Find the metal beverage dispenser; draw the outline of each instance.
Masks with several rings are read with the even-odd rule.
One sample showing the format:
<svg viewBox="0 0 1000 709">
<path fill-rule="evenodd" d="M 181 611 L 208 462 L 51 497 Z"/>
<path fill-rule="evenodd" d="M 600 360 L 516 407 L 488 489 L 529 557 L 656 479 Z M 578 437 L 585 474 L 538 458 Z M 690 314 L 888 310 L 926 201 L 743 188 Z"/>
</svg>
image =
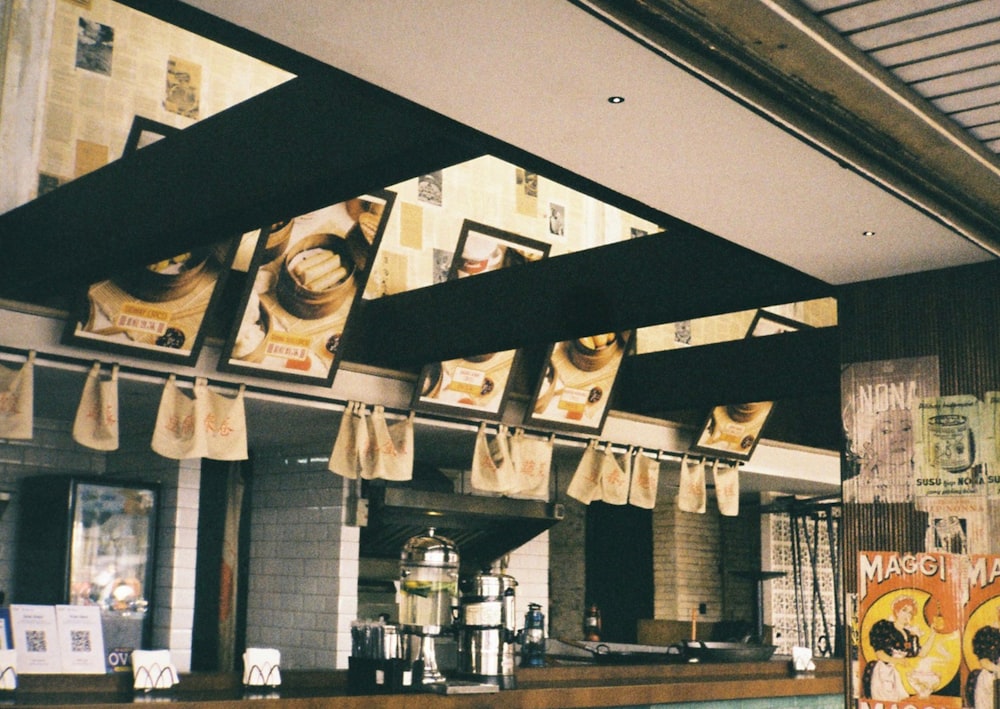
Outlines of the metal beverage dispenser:
<svg viewBox="0 0 1000 709">
<path fill-rule="evenodd" d="M 515 622 L 515 594 L 516 580 L 510 575 L 485 571 L 478 574 L 462 578 L 459 583 L 460 593 L 458 623 L 458 673 L 464 677 L 497 685 L 502 689 L 511 689 L 515 687 L 514 665 Z"/>
<path fill-rule="evenodd" d="M 404 645 L 409 661 L 423 661 L 423 684 L 442 683 L 446 678 L 441 674 L 436 660 L 434 638 L 450 631 L 453 624 L 454 609 L 458 588 L 459 553 L 455 544 L 447 538 L 437 535 L 432 527 L 424 534 L 411 537 L 401 551 L 400 573 L 399 618 Z"/>
</svg>

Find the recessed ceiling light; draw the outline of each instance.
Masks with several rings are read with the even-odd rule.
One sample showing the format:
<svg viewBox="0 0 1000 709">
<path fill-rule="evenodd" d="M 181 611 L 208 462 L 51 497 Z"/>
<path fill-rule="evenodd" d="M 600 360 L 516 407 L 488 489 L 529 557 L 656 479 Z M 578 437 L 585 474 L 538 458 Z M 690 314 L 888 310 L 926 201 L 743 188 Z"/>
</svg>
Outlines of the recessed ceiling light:
<svg viewBox="0 0 1000 709">
<path fill-rule="evenodd" d="M 615 104 L 619 104 L 625 102 L 625 98 L 622 96 L 615 95 L 611 96 L 607 99 L 609 103 Z"/>
<path fill-rule="evenodd" d="M 862 233 L 863 236 L 868 237 L 872 237 L 876 235 L 876 232 L 873 230 L 864 230 Z"/>
</svg>

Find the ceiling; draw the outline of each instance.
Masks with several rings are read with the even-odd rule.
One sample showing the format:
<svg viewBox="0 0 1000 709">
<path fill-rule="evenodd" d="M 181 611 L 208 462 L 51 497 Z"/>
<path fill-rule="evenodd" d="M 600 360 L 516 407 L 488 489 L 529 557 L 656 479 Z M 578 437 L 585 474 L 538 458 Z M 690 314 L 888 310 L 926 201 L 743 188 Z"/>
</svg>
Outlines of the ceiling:
<svg viewBox="0 0 1000 709">
<path fill-rule="evenodd" d="M 724 0 L 600 2 L 538 1 L 530 3 L 438 2 L 432 3 L 346 2 L 186 0 L 192 5 L 523 149 L 619 193 L 835 285 L 983 260 L 997 253 L 1000 167 L 995 154 L 887 73 L 795 1 L 760 0 L 735 4 Z M 897 2 L 839 3 L 814 1 L 815 10 L 849 7 L 823 16 L 878 58 L 888 59 L 885 34 L 907 35 L 937 29 L 933 14 L 852 34 L 883 20 L 874 14 Z M 939 170 L 938 160 L 954 161 L 948 173 L 962 175 L 960 194 L 945 180 L 917 172 Z M 996 4 L 982 1 L 942 15 L 981 15 Z M 773 93 L 792 106 L 805 101 L 811 114 L 797 117 L 774 103 Z M 834 127 L 818 125 L 827 103 L 847 137 L 834 135 Z M 995 23 L 980 26 L 980 32 L 996 47 Z M 892 161 L 906 163 L 904 179 L 891 175 Z M 849 149 L 840 144 L 861 136 L 871 144 Z M 957 42 L 980 43 L 975 34 L 959 34 Z M 940 2 L 907 3 L 924 8 L 957 4 Z M 773 85 L 775 71 L 793 85 Z M 608 103 L 609 96 L 625 97 L 621 104 Z M 935 52 L 930 38 L 922 51 Z"/>
<path fill-rule="evenodd" d="M 344 342 L 350 362 L 405 368 L 467 354 L 470 341 L 497 349 L 532 346 L 616 327 L 637 327 L 834 294 L 844 284 L 990 260 L 1000 253 L 1000 164 L 990 116 L 997 41 L 989 14 L 966 18 L 992 2 L 910 2 L 914 19 L 876 14 L 901 3 L 774 0 L 534 0 L 530 3 L 436 2 L 267 0 L 126 0 L 129 5 L 286 68 L 300 77 L 0 217 L 0 295 L 32 292 L 42 296 L 177 253 L 220 233 L 240 233 L 285 213 L 297 213 L 489 152 L 668 227 L 666 233 L 365 304 L 356 338 Z M 624 409 L 652 415 L 699 408 L 709 401 L 799 398 L 808 387 L 835 439 L 838 435 L 836 335 L 815 331 L 692 352 L 627 357 Z M 461 332 L 434 320 L 443 307 L 500 311 L 505 319 L 459 318 Z M 626 273 L 628 286 L 593 287 L 601 273 Z M 959 95 L 983 105 L 981 115 L 961 109 Z M 944 85 L 944 79 L 969 80 L 978 93 Z M 705 359 L 713 361 L 712 391 L 706 394 Z M 390 337 L 407 327 L 422 338 Z M 958 41 L 947 51 L 935 43 L 946 37 Z"/>
<path fill-rule="evenodd" d="M 805 0 L 805 4 L 844 38 L 937 108 L 994 154 L 1000 153 L 1000 12 L 995 2 L 988 0 L 965 0 L 960 2 L 936 0 L 904 3 L 881 1 L 857 2 L 853 0 Z"/>
</svg>

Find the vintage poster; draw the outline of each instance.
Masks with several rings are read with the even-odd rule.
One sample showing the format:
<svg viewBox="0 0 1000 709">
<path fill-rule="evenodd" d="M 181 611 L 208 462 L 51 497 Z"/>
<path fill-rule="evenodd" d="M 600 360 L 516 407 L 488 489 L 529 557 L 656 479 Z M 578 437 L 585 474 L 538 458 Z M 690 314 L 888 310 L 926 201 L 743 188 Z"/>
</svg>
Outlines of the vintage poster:
<svg viewBox="0 0 1000 709">
<path fill-rule="evenodd" d="M 984 438 L 982 442 L 982 459 L 985 466 L 987 478 L 987 495 L 992 498 L 1000 498 L 1000 391 L 985 392 L 981 413 L 981 425 Z"/>
<path fill-rule="evenodd" d="M 939 395 L 938 361 L 936 357 L 919 357 L 848 364 L 841 372 L 842 415 L 845 438 L 845 465 L 843 495 L 845 502 L 908 502 L 914 498 L 915 441 L 914 436 L 918 402 Z"/>
<path fill-rule="evenodd" d="M 917 470 L 915 492 L 917 496 L 973 495 L 985 493 L 986 482 L 978 451 L 979 443 L 984 438 L 980 424 L 980 402 L 976 397 L 967 395 L 923 398 L 918 405 L 919 414 L 916 441 Z"/>
<path fill-rule="evenodd" d="M 987 553 L 990 548 L 990 539 L 986 498 L 979 496 L 942 496 L 936 497 L 917 498 L 915 505 L 916 509 L 927 514 L 927 527 L 925 536 L 924 551 L 931 552 L 941 552 L 965 555 Z"/>
<path fill-rule="evenodd" d="M 976 709 L 994 709 L 994 681 L 1000 676 L 1000 555 L 973 555 L 968 559 L 967 590 L 968 595 L 963 618 L 962 669 L 964 705 Z"/>
<path fill-rule="evenodd" d="M 111 76 L 115 32 L 112 27 L 80 17 L 78 21 L 78 31 L 75 64 L 76 68 L 82 69 L 106 76 Z"/>
<path fill-rule="evenodd" d="M 200 116 L 201 68 L 199 64 L 175 57 L 169 57 L 167 65 L 165 92 L 163 106 L 165 110 L 189 118 L 197 120 Z"/>
<path fill-rule="evenodd" d="M 858 709 L 909 707 L 915 709 L 962 708 L 960 688 L 962 602 L 964 598 L 964 574 L 960 556 L 940 553 L 861 552 L 859 560 L 858 625 L 859 631 L 858 674 L 860 681 L 858 692 Z"/>
</svg>

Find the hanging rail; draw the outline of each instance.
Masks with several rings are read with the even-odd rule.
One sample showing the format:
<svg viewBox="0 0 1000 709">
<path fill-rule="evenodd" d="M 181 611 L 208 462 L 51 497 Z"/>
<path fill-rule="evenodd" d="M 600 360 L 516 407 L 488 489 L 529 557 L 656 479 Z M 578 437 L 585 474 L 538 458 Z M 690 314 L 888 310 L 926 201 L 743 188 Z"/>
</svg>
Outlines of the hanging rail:
<svg viewBox="0 0 1000 709">
<path fill-rule="evenodd" d="M 206 379 L 211 386 L 236 388 L 244 387 L 247 394 L 253 398 L 289 403 L 297 401 L 316 408 L 343 413 L 350 400 L 317 396 L 312 394 L 285 390 L 223 378 L 175 374 L 176 382 L 183 388 L 192 387 L 196 378 Z M 48 353 L 0 345 L 0 362 L 21 362 L 34 351 L 35 360 L 53 368 L 85 374 L 99 357 L 86 358 Z M 742 466 L 744 462 L 722 456 L 709 456 L 681 451 L 647 448 L 640 446 L 608 442 L 613 452 L 626 453 L 630 448 L 637 449 L 659 461 L 666 460 L 682 461 L 686 458 L 692 460 L 713 461 L 734 466 Z M 584 448 L 592 441 L 608 440 L 596 435 L 570 434 L 506 424 L 511 429 L 522 429 L 525 434 L 553 440 L 563 445 Z M 474 433 L 478 431 L 479 424 L 460 417 L 422 412 L 415 414 L 415 420 L 443 428 Z M 132 380 L 154 384 L 164 382 L 171 372 L 154 368 L 111 362 L 119 365 L 119 374 Z M 385 407 L 385 414 L 400 418 L 407 418 L 414 411 L 408 408 Z"/>
</svg>

